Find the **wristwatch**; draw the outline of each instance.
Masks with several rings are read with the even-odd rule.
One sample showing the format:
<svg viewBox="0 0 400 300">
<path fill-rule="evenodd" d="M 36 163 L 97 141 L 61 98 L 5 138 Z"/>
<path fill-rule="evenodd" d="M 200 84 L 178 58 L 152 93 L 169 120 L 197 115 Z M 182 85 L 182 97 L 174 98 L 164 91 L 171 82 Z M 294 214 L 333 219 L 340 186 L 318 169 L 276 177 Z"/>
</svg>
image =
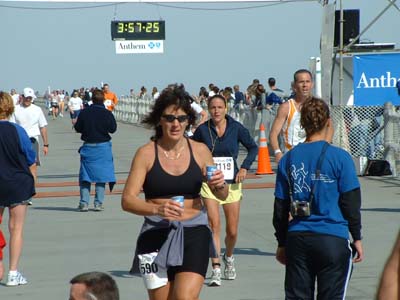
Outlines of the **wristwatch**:
<svg viewBox="0 0 400 300">
<path fill-rule="evenodd" d="M 49 147 L 49 144 L 44 144 L 43 147 Z"/>
</svg>

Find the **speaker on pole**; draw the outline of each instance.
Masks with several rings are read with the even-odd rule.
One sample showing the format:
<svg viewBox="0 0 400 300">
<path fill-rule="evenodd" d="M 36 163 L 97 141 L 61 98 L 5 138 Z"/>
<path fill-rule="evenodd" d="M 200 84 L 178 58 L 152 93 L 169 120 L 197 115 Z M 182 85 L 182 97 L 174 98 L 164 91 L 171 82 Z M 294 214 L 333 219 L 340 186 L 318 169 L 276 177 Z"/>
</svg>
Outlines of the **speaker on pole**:
<svg viewBox="0 0 400 300">
<path fill-rule="evenodd" d="M 343 10 L 343 17 L 344 21 L 343 26 L 343 45 L 345 46 L 350 43 L 353 39 L 359 35 L 360 31 L 360 10 L 356 9 L 349 9 L 347 10 Z M 335 20 L 334 43 L 334 47 L 339 47 L 340 41 L 340 10 L 335 10 Z"/>
</svg>

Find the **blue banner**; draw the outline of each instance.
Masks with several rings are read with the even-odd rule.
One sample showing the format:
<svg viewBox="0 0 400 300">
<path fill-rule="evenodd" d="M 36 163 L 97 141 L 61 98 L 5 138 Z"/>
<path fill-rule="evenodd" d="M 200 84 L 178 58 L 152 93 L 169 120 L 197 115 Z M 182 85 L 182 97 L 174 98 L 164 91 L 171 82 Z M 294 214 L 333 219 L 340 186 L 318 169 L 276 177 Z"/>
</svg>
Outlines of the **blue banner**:
<svg viewBox="0 0 400 300">
<path fill-rule="evenodd" d="M 353 76 L 354 98 L 354 105 L 360 106 L 375 105 L 382 105 L 386 102 L 391 102 L 395 105 L 400 105 L 400 86 L 398 89 L 397 84 L 400 79 L 400 53 L 396 54 L 385 54 L 355 55 L 353 58 Z"/>
</svg>

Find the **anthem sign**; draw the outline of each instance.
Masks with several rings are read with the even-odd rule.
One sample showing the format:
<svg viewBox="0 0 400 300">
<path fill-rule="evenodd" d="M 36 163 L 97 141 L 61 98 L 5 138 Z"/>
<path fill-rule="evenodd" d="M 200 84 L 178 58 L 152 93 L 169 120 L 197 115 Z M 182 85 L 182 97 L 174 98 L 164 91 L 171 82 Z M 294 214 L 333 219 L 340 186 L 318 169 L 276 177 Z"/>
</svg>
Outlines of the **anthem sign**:
<svg viewBox="0 0 400 300">
<path fill-rule="evenodd" d="M 361 76 L 356 88 L 358 89 L 363 88 L 367 89 L 372 88 L 370 89 L 377 88 L 391 88 L 396 87 L 397 82 L 400 78 L 392 77 L 392 75 L 390 71 L 378 77 L 368 77 L 366 73 L 362 72 Z"/>
<path fill-rule="evenodd" d="M 115 46 L 117 55 L 118 54 L 131 54 L 152 53 L 163 53 L 164 51 L 164 41 L 162 40 L 129 40 L 127 41 L 115 41 Z"/>
<path fill-rule="evenodd" d="M 396 86 L 397 83 L 400 79 L 400 53 L 392 53 L 390 54 L 379 54 L 357 55 L 353 56 L 353 78 L 354 100 L 354 105 L 382 105 L 386 102 L 391 102 L 395 105 L 400 105 L 400 92 Z"/>
</svg>

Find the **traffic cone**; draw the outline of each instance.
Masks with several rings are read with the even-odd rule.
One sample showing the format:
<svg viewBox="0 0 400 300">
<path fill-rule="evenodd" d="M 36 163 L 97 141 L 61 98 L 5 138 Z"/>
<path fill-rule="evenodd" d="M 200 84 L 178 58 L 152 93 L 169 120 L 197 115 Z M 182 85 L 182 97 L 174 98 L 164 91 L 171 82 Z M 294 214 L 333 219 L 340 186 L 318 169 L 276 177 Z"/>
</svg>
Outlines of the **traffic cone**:
<svg viewBox="0 0 400 300">
<path fill-rule="evenodd" d="M 257 175 L 274 174 L 271 167 L 270 160 L 269 152 L 265 132 L 265 128 L 263 123 L 261 123 L 260 128 L 259 148 L 258 151 L 258 168 L 256 172 Z"/>
</svg>

